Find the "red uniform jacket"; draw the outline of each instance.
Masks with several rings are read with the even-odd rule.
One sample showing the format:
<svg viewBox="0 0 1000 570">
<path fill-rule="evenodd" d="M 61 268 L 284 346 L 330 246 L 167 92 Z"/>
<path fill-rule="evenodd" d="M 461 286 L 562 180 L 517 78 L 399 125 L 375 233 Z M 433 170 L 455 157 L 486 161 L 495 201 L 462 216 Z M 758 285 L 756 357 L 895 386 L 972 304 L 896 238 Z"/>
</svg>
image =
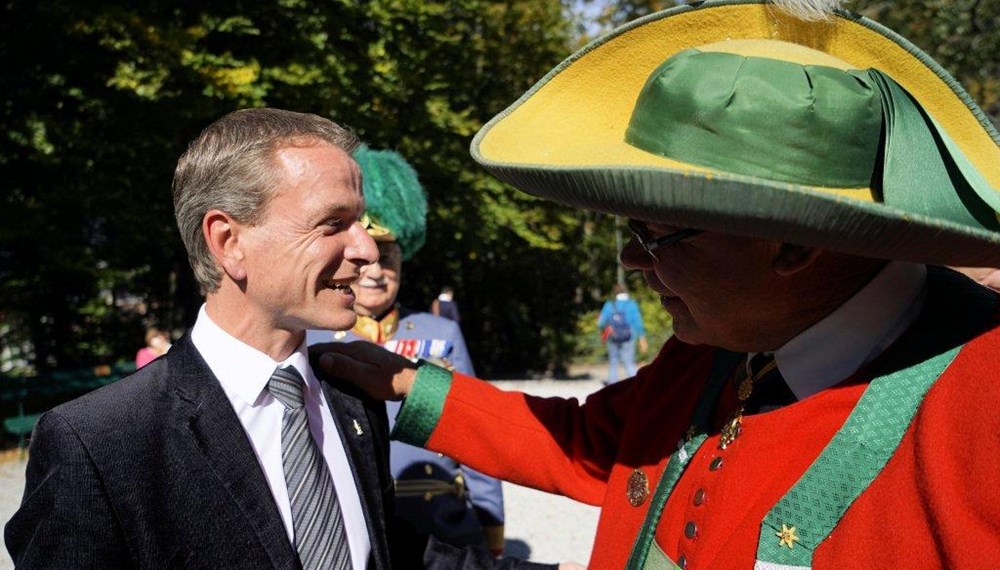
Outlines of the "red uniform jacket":
<svg viewBox="0 0 1000 570">
<path fill-rule="evenodd" d="M 742 435 L 725 450 L 719 450 L 717 429 L 695 454 L 670 496 L 656 525 L 655 544 L 674 561 L 684 559 L 687 568 L 753 568 L 762 519 L 809 467 L 853 409 L 871 378 L 964 343 L 963 349 L 927 393 L 895 453 L 868 488 L 853 502 L 829 537 L 814 551 L 814 569 L 1000 568 L 1000 329 L 997 325 L 997 296 L 948 272 L 936 269 L 928 279 L 928 302 L 922 315 L 905 335 L 872 364 L 838 385 L 781 409 L 744 418 Z M 451 382 L 419 380 L 399 419 L 398 436 L 447 454 L 482 471 L 519 484 L 561 494 L 602 508 L 590 569 L 623 569 L 647 514 L 649 497 L 636 507 L 627 499 L 627 482 L 637 468 L 648 478 L 651 497 L 670 457 L 689 427 L 715 348 L 688 345 L 672 339 L 635 379 L 606 387 L 580 403 L 574 399 L 540 398 L 499 390 L 486 383 L 455 373 Z M 718 428 L 736 405 L 734 389 L 726 389 L 717 407 Z M 409 429 L 409 419 L 418 420 L 423 429 Z"/>
</svg>

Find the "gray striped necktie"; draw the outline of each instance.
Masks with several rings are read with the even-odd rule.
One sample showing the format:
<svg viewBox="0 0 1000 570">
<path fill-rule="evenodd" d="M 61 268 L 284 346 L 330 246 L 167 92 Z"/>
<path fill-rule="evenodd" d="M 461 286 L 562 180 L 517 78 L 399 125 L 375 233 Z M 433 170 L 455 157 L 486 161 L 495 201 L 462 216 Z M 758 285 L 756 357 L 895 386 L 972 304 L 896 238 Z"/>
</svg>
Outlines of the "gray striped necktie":
<svg viewBox="0 0 1000 570">
<path fill-rule="evenodd" d="M 303 378 L 294 367 L 277 368 L 268 382 L 269 392 L 285 406 L 281 438 L 283 468 L 291 506 L 295 543 L 304 570 L 332 569 L 345 570 L 352 568 L 350 552 L 342 513 L 327 464 L 309 430 L 303 396 Z"/>
</svg>

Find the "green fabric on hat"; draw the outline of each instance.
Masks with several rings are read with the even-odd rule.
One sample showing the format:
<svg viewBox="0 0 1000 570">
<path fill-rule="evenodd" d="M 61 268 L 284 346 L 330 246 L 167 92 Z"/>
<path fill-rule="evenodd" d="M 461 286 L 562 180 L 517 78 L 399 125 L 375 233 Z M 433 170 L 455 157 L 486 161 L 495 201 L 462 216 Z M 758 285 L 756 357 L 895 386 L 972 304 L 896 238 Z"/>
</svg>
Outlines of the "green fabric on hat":
<svg viewBox="0 0 1000 570">
<path fill-rule="evenodd" d="M 362 145 L 353 155 L 362 170 L 366 208 L 366 212 L 374 222 L 391 230 L 402 251 L 404 261 L 408 260 L 423 246 L 426 236 L 427 201 L 415 170 L 398 152 L 383 150 L 374 150 Z"/>
<path fill-rule="evenodd" d="M 880 93 L 867 81 L 862 81 L 848 72 L 830 67 L 805 65 L 759 57 L 688 49 L 666 60 L 651 76 L 639 95 L 625 138 L 632 146 L 666 157 L 732 173 L 791 183 L 841 188 L 868 187 L 875 167 L 882 120 Z M 774 129 L 778 120 L 782 128 Z"/>
<path fill-rule="evenodd" d="M 883 166 L 883 174 L 879 178 L 884 202 L 889 205 L 913 212 L 933 212 L 940 217 L 970 226 L 996 231 L 1000 229 L 996 211 L 1000 209 L 1000 197 L 968 162 L 943 130 L 915 103 L 910 95 L 891 78 L 877 70 L 868 70 L 868 74 L 883 100 L 886 121 Z"/>
<path fill-rule="evenodd" d="M 673 8 L 630 23 L 589 44 L 553 69 L 523 96 L 483 127 L 472 142 L 472 157 L 500 179 L 529 194 L 579 208 L 669 225 L 788 242 L 859 256 L 943 265 L 991 267 L 1000 264 L 1000 230 L 992 229 L 1000 208 L 1000 135 L 965 91 L 941 66 L 900 35 L 855 13 L 837 10 L 828 22 L 804 22 L 775 13 L 766 0 L 711 0 Z M 772 112 L 749 145 L 730 142 L 746 134 L 734 129 L 718 134 L 709 129 L 697 136 L 726 143 L 684 143 L 678 152 L 695 154 L 689 159 L 678 158 L 669 140 L 666 150 L 626 136 L 639 94 L 665 60 L 691 50 L 747 58 L 800 61 L 827 68 L 826 57 L 801 57 L 801 48 L 821 52 L 844 64 L 845 75 L 872 88 L 873 103 L 883 97 L 869 70 L 878 68 L 906 90 L 933 125 L 933 149 L 917 148 L 898 135 L 887 150 L 904 168 L 942 162 L 948 173 L 966 178 L 948 184 L 955 196 L 940 195 L 941 188 L 915 174 L 903 200 L 883 200 L 883 178 L 901 170 L 883 168 L 883 153 L 877 151 L 862 162 L 873 174 L 867 185 L 849 187 L 811 184 L 804 179 L 788 179 L 782 156 L 770 170 L 753 159 L 763 140 L 786 137 L 785 117 Z M 641 127 L 642 137 L 673 136 L 653 123 Z M 909 150 L 936 152 L 943 155 L 925 164 Z M 895 102 L 882 112 L 882 121 L 900 116 Z M 829 133 L 817 127 L 813 136 L 821 138 Z M 711 77 L 719 70 L 700 66 Z M 714 166 L 717 156 L 730 167 Z M 938 212 L 939 197 L 948 207 Z"/>
</svg>

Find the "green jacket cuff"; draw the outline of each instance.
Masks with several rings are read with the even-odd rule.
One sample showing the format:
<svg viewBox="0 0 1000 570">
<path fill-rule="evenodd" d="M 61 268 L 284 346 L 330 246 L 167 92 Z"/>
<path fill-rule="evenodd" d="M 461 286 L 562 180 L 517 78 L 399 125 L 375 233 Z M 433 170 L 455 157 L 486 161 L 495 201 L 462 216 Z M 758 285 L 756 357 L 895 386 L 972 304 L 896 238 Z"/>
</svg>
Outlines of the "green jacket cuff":
<svg viewBox="0 0 1000 570">
<path fill-rule="evenodd" d="M 402 406 L 391 434 L 392 438 L 415 446 L 424 447 L 438 423 L 443 410 L 444 403 L 452 383 L 452 372 L 446 369 L 422 360 L 417 368 L 416 379 L 409 395 Z"/>
</svg>

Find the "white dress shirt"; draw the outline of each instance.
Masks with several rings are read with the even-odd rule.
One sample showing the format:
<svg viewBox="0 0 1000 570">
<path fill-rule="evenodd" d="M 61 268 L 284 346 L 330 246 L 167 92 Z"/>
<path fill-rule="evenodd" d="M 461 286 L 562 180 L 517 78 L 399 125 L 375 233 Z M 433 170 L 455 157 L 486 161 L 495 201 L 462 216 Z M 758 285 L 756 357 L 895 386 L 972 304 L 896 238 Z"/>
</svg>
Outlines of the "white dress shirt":
<svg viewBox="0 0 1000 570">
<path fill-rule="evenodd" d="M 290 502 L 282 465 L 281 431 L 285 406 L 273 397 L 267 389 L 267 384 L 276 367 L 294 366 L 306 382 L 303 392 L 310 433 L 320 448 L 329 468 L 343 515 L 354 570 L 363 570 L 367 567 L 371 546 L 359 492 L 338 429 L 318 381 L 309 364 L 304 342 L 286 359 L 280 363 L 228 334 L 212 321 L 203 305 L 191 333 L 192 342 L 220 383 L 248 435 L 284 523 L 290 542 L 295 545 Z M 354 430 L 351 424 L 345 424 L 341 429 Z"/>
<path fill-rule="evenodd" d="M 919 315 L 924 305 L 927 268 L 921 264 L 892 261 L 868 284 L 829 315 L 789 341 L 773 353 L 777 367 L 785 381 L 798 400 L 806 398 L 844 380 L 882 353 L 906 331 Z"/>
</svg>

